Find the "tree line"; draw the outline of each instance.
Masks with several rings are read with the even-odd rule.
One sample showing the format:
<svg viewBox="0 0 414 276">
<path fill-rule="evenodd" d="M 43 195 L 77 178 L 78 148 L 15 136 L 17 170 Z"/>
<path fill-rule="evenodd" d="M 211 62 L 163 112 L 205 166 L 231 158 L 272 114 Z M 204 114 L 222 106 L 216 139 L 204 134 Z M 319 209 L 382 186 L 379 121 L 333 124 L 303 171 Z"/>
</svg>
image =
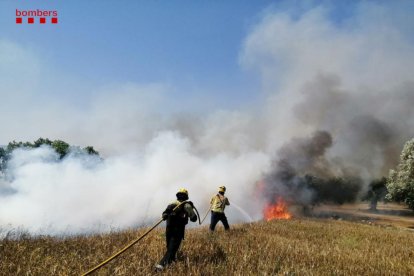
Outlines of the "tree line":
<svg viewBox="0 0 414 276">
<path fill-rule="evenodd" d="M 82 148 L 78 146 L 72 146 L 66 142 L 62 140 L 51 140 L 47 138 L 40 138 L 33 142 L 23 142 L 21 141 L 17 142 L 15 141 L 9 142 L 7 146 L 3 147 L 0 146 L 0 172 L 4 172 L 6 168 L 8 160 L 10 159 L 14 150 L 20 148 L 26 148 L 31 149 L 38 148 L 45 145 L 50 147 L 59 155 L 59 159 L 63 159 L 71 151 L 81 151 L 87 154 L 99 156 L 99 152 L 95 150 L 92 146 L 89 146 Z"/>
</svg>

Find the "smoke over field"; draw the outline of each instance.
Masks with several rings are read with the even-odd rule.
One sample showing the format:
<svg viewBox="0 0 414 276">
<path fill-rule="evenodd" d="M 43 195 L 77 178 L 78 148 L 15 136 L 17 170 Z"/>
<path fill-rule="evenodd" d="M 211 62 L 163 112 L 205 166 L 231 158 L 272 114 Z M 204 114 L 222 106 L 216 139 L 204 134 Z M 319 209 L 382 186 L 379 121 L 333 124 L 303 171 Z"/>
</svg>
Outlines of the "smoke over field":
<svg viewBox="0 0 414 276">
<path fill-rule="evenodd" d="M 271 167 L 263 176 L 259 185 L 264 191 L 266 201 L 271 204 L 280 196 L 294 203 L 305 204 L 324 202 L 341 203 L 354 200 L 364 193 L 369 182 L 388 174 L 388 170 L 396 164 L 403 144 L 414 135 L 414 112 L 411 107 L 414 103 L 414 81 L 408 73 L 412 68 L 413 53 L 408 38 L 387 8 L 370 3 L 361 4 L 354 19 L 338 24 L 328 21 L 326 8 L 315 9 L 306 13 L 298 19 L 280 14 L 268 14 L 246 41 L 242 63 L 261 71 L 265 90 L 269 94 L 266 109 L 269 146 L 273 151 Z"/>
<path fill-rule="evenodd" d="M 178 187 L 187 188 L 193 201 L 202 213 L 208 208 L 209 198 L 221 184 L 226 186 L 229 198 L 255 219 L 261 219 L 263 206 L 281 196 L 294 203 L 334 202 L 339 203 L 355 200 L 371 180 L 385 175 L 395 165 L 404 142 L 414 136 L 414 46 L 404 23 L 394 18 L 405 18 L 403 9 L 366 3 L 359 4 L 354 14 L 342 22 L 331 22 L 328 8 L 323 6 L 306 11 L 299 16 L 284 12 L 267 11 L 250 30 L 243 43 L 239 56 L 241 66 L 260 77 L 264 100 L 253 107 L 228 110 L 188 111 L 182 106 L 173 106 L 176 102 L 170 94 L 175 89 L 166 84 L 113 84 L 93 89 L 89 99 L 82 99 L 82 109 L 75 103 L 70 104 L 56 97 L 51 105 L 45 106 L 35 92 L 56 84 L 38 57 L 29 50 L 9 41 L 0 41 L 0 71 L 10 73 L 0 75 L 1 110 L 9 116 L 0 116 L 0 145 L 15 140 L 34 140 L 41 136 L 53 139 L 64 139 L 72 144 L 92 145 L 103 154 L 104 160 L 99 160 L 86 156 L 69 156 L 55 163 L 54 152 L 46 147 L 30 150 L 19 149 L 14 152 L 6 174 L 0 180 L 0 228 L 22 227 L 36 233 L 80 233 L 147 224 L 157 219 L 169 201 L 173 200 Z M 246 221 L 246 216 L 230 206 L 228 215 L 231 221 Z M 258 182 L 264 182 L 265 200 L 257 199 Z M 16 65 L 30 62 L 36 70 L 27 71 Z M 80 84 L 71 89 L 90 90 Z M 28 127 L 17 127 L 16 121 L 23 122 Z M 63 82 L 59 85 L 63 91 L 69 87 Z M 14 85 L 17 74 L 22 79 Z"/>
<path fill-rule="evenodd" d="M 153 139 L 143 153 L 108 157 L 103 160 L 89 155 L 65 157 L 62 161 L 56 163 L 56 153 L 49 147 L 27 150 L 16 149 L 8 166 L 7 178 L 0 183 L 1 200 L 0 211 L 0 222 L 5 231 L 11 226 L 22 226 L 32 232 L 57 234 L 99 231 L 107 231 L 114 228 L 123 228 L 151 223 L 158 218 L 168 203 L 175 199 L 175 194 L 180 187 L 186 187 L 189 191 L 191 199 L 203 213 L 208 207 L 209 196 L 213 194 L 220 183 L 236 187 L 243 185 L 247 188 L 249 183 L 253 183 L 267 160 L 263 154 L 253 153 L 231 157 L 225 154 L 204 158 L 191 154 L 188 140 L 168 131 Z M 236 213 L 235 218 L 245 219 L 240 213 Z M 240 199 L 235 193 L 233 197 L 236 203 Z"/>
</svg>

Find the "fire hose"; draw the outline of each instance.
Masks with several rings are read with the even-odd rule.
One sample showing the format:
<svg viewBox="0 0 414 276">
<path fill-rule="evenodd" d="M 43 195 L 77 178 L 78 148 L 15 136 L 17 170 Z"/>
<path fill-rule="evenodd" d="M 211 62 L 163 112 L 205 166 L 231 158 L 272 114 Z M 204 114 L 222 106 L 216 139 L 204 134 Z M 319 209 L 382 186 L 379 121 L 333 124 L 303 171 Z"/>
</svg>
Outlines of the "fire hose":
<svg viewBox="0 0 414 276">
<path fill-rule="evenodd" d="M 210 206 L 202 220 L 201 219 L 200 226 L 202 224 L 211 210 L 212 206 L 211 204 Z"/>
<path fill-rule="evenodd" d="M 83 274 L 81 275 L 84 276 L 89 275 L 95 271 L 102 267 L 120 255 L 135 244 L 142 239 L 158 226 L 164 219 L 160 219 L 157 223 L 152 226 L 152 227 L 139 237 L 134 240 L 122 249 L 107 259 L 91 269 Z M 192 205 L 197 214 L 197 215 L 199 222 L 200 226 L 202 223 L 200 220 L 200 218 L 198 210 Z M 184 201 L 180 203 L 172 210 L 174 211 L 180 206 L 183 204 L 188 202 L 189 201 Z"/>
</svg>

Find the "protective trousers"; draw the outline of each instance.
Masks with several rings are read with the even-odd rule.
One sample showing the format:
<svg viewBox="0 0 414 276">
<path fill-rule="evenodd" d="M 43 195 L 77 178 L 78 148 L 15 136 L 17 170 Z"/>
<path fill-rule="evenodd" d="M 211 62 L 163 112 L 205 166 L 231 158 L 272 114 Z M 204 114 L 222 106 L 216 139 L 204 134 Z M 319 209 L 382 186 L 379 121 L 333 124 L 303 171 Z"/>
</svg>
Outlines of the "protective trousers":
<svg viewBox="0 0 414 276">
<path fill-rule="evenodd" d="M 225 230 L 229 230 L 229 228 L 230 228 L 226 217 L 224 213 L 218 212 L 213 212 L 212 210 L 211 215 L 210 230 L 213 231 L 215 230 L 216 224 L 220 221 L 222 222 L 225 229 Z"/>
<path fill-rule="evenodd" d="M 163 266 L 165 266 L 171 263 L 176 260 L 176 254 L 180 246 L 183 236 L 182 231 L 177 231 L 177 229 L 167 229 L 166 234 L 167 250 L 165 254 L 161 260 L 159 264 Z"/>
</svg>

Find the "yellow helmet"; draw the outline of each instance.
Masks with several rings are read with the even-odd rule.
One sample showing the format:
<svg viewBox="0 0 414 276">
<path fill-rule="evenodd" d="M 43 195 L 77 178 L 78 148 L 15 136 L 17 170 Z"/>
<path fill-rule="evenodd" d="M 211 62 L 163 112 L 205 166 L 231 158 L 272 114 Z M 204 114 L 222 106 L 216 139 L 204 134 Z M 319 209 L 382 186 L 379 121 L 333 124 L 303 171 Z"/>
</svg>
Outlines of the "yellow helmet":
<svg viewBox="0 0 414 276">
<path fill-rule="evenodd" d="M 188 192 L 186 189 L 182 188 L 180 188 L 177 193 L 176 195 L 178 200 L 180 201 L 183 200 L 187 200 L 189 199 Z"/>
<path fill-rule="evenodd" d="M 220 186 L 218 191 L 221 192 L 225 193 L 224 192 L 226 191 L 226 187 L 224 186 Z"/>
<path fill-rule="evenodd" d="M 186 194 L 188 197 L 188 191 L 184 188 L 180 188 L 177 193 L 178 194 Z"/>
</svg>

